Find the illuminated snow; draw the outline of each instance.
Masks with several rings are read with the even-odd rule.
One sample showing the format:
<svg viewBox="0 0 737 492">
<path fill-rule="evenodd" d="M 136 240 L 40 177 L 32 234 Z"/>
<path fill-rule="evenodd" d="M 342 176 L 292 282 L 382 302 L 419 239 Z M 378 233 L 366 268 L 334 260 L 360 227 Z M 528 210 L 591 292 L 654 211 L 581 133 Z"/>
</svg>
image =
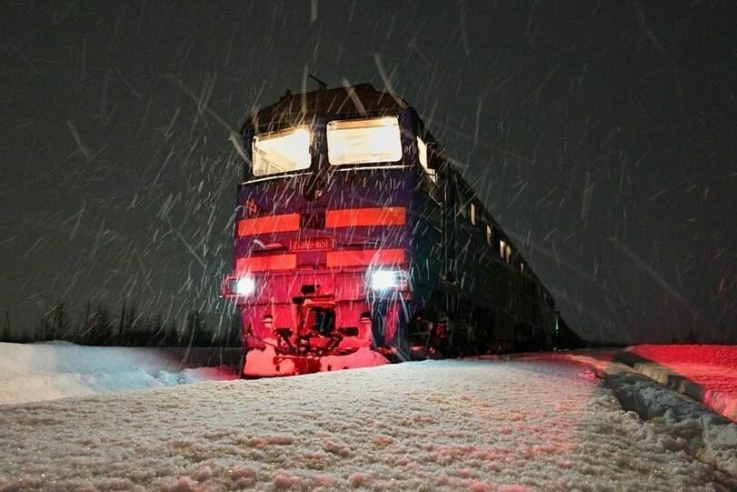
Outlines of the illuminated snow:
<svg viewBox="0 0 737 492">
<path fill-rule="evenodd" d="M 737 422 L 737 346 L 718 346 L 678 345 L 672 346 L 640 345 L 620 354 L 620 358 L 625 359 L 641 373 L 678 391 L 702 402 L 714 410 Z M 708 354 L 708 364 L 704 363 L 704 354 Z M 633 354 L 635 358 L 626 358 Z"/>
<path fill-rule="evenodd" d="M 517 359 L 430 361 L 274 379 L 210 382 L 3 407 L 0 418 L 0 490 L 72 489 L 103 490 L 348 490 L 664 490 L 728 490 L 736 486 L 734 452 L 737 435 L 729 433 L 736 425 L 721 422 L 722 433 L 708 444 L 722 453 L 716 462 L 694 452 L 697 441 L 707 436 L 671 434 L 665 422 L 643 421 L 636 412 L 623 410 L 613 391 L 594 374 L 617 364 L 595 354 L 580 356 L 597 359 L 598 368 L 576 361 L 576 353 L 534 355 Z M 651 401 L 668 402 L 674 412 L 687 405 L 686 398 L 662 388 Z M 686 423 L 692 435 L 699 420 L 719 423 L 716 416 L 696 406 Z M 620 364 L 619 370 L 626 378 L 643 378 Z M 3 378 L 23 377 L 17 373 Z"/>
<path fill-rule="evenodd" d="M 290 359 L 285 359 L 275 366 L 274 361 L 277 356 L 275 348 L 277 340 L 266 339 L 267 344 L 263 350 L 252 350 L 249 354 L 246 364 L 246 373 L 250 375 L 267 376 L 286 376 L 297 374 L 298 370 Z M 387 364 L 387 359 L 380 354 L 365 347 L 357 349 L 354 353 L 338 356 L 327 356 L 315 358 L 315 372 L 325 372 L 355 368 L 372 367 Z"/>
</svg>

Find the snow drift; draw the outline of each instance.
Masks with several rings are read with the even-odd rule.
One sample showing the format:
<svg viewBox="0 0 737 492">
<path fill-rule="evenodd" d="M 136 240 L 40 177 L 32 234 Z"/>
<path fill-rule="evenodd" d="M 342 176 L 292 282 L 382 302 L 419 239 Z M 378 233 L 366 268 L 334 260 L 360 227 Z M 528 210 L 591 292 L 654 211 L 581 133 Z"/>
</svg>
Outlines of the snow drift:
<svg viewBox="0 0 737 492">
<path fill-rule="evenodd" d="M 87 347 L 64 342 L 25 344 L 0 343 L 0 403 L 17 403 L 47 400 L 73 396 L 91 395 L 108 392 L 184 384 L 202 380 L 233 379 L 237 377 L 232 367 L 240 355 L 240 350 L 226 351 L 206 349 L 107 347 Z"/>
</svg>

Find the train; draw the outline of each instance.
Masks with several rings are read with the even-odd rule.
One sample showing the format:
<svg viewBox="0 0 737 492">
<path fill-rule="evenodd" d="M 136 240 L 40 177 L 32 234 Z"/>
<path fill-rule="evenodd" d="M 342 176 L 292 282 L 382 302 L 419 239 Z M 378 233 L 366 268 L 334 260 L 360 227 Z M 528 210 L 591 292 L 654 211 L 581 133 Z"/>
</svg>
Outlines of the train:
<svg viewBox="0 0 737 492">
<path fill-rule="evenodd" d="M 242 126 L 243 181 L 237 186 L 233 269 L 223 280 L 222 295 L 234 303 L 241 318 L 243 350 L 242 377 L 250 378 L 303 374 L 390 362 L 556 348 L 571 333 L 563 321 L 552 296 L 523 257 L 519 249 L 475 193 L 411 105 L 393 93 L 374 89 L 370 83 L 286 94 L 275 103 L 254 113 Z"/>
</svg>

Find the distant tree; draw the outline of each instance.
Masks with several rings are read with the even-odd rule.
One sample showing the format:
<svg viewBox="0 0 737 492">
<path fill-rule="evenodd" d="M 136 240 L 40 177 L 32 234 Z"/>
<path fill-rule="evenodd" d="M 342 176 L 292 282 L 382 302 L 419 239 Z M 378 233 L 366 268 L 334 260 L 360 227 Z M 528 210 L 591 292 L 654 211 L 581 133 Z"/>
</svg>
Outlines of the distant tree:
<svg viewBox="0 0 737 492">
<path fill-rule="evenodd" d="M 107 306 L 103 305 L 100 301 L 97 306 L 95 311 L 92 317 L 89 331 L 89 335 L 87 339 L 87 344 L 92 345 L 105 345 L 110 344 L 113 327 Z"/>
<path fill-rule="evenodd" d="M 142 321 L 139 316 L 138 321 L 133 322 L 128 332 L 125 342 L 126 345 L 138 347 L 145 346 L 150 333 L 148 330 L 148 323 Z"/>
<path fill-rule="evenodd" d="M 57 303 L 52 312 L 51 329 L 51 333 L 50 340 L 63 340 L 67 333 L 69 325 L 65 302 L 62 301 Z"/>
<path fill-rule="evenodd" d="M 171 318 L 167 320 L 166 325 L 164 329 L 164 336 L 160 344 L 160 345 L 165 346 L 175 346 L 180 345 L 179 338 L 179 332 L 177 323 L 175 319 Z"/>
<path fill-rule="evenodd" d="M 47 340 L 52 341 L 54 340 L 57 334 L 56 327 L 57 329 L 56 320 L 57 315 L 58 303 L 52 310 L 51 312 L 46 315 L 48 322 L 48 331 Z"/>
<path fill-rule="evenodd" d="M 161 344 L 161 341 L 165 339 L 166 335 L 163 318 L 159 312 L 150 317 L 147 326 L 147 330 L 148 336 L 145 343 L 148 346 Z"/>
<path fill-rule="evenodd" d="M 34 338 L 38 327 L 36 326 L 29 326 L 25 328 L 27 329 L 13 331 L 11 339 L 13 343 L 27 343 L 30 339 L 30 334 L 32 334 Z"/>
<path fill-rule="evenodd" d="M 225 339 L 220 344 L 220 346 L 227 347 L 240 347 L 242 344 L 241 338 L 242 334 L 242 324 L 240 312 L 236 311 L 229 318 L 230 322 L 225 331 Z"/>
<path fill-rule="evenodd" d="M 0 341 L 5 342 L 10 342 L 11 338 L 10 327 L 10 307 L 6 307 L 4 315 L 4 320 L 2 332 L 2 335 L 0 335 Z"/>
<path fill-rule="evenodd" d="M 140 339 L 146 334 L 141 330 L 145 330 L 145 324 L 141 323 L 140 315 L 137 311 L 135 305 L 130 305 L 127 320 L 127 331 L 132 334 L 136 334 L 132 338 L 136 339 Z"/>
<path fill-rule="evenodd" d="M 95 336 L 95 329 L 98 323 L 98 312 L 102 306 L 98 305 L 93 311 L 91 300 L 88 298 L 85 308 L 84 320 L 82 320 L 78 329 L 77 339 L 77 343 L 84 344 L 94 344 L 92 340 Z"/>
<path fill-rule="evenodd" d="M 205 322 L 201 313 L 195 310 L 188 312 L 185 327 L 185 334 L 188 339 L 187 346 L 203 346 L 208 345 L 207 335 L 205 327 Z"/>
<path fill-rule="evenodd" d="M 91 318 L 92 310 L 91 300 L 88 298 L 85 304 L 84 311 L 79 323 L 76 333 L 73 340 L 76 343 L 83 343 L 83 337 L 85 333 L 87 333 L 91 322 Z"/>
<path fill-rule="evenodd" d="M 241 347 L 241 320 L 239 312 L 229 312 L 224 314 L 220 322 L 215 329 L 208 333 L 206 345 L 216 347 Z"/>
<path fill-rule="evenodd" d="M 127 315 L 126 306 L 126 299 L 123 299 L 123 303 L 120 312 L 120 316 L 118 326 L 117 341 L 117 345 L 122 345 L 123 335 L 126 328 L 126 313 Z"/>
<path fill-rule="evenodd" d="M 43 312 L 41 316 L 38 328 L 34 334 L 27 340 L 33 342 L 38 341 L 47 341 L 52 339 L 53 335 L 53 325 L 51 317 L 51 313 L 47 312 Z"/>
<path fill-rule="evenodd" d="M 688 333 L 686 339 L 688 344 L 698 344 L 698 335 L 695 329 L 691 328 Z"/>
</svg>

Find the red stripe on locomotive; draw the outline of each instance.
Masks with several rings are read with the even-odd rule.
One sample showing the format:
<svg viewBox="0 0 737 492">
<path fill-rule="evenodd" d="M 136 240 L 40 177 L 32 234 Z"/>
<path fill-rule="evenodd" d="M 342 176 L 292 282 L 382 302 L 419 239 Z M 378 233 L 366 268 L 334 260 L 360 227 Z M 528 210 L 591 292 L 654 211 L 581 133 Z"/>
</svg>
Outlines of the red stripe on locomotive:
<svg viewBox="0 0 737 492">
<path fill-rule="evenodd" d="M 297 265 L 297 258 L 295 254 L 285 254 L 281 255 L 276 255 L 256 257 L 238 258 L 236 262 L 236 275 L 240 276 L 245 275 L 250 272 L 260 272 L 295 269 Z"/>
<path fill-rule="evenodd" d="M 238 236 L 240 237 L 263 234 L 269 234 L 283 232 L 297 231 L 300 227 L 300 216 L 296 213 L 288 214 L 261 217 L 241 220 L 238 225 Z"/>
<path fill-rule="evenodd" d="M 358 266 L 381 265 L 402 265 L 405 261 L 405 251 L 401 249 L 386 249 L 382 250 L 335 251 L 327 253 L 327 266 L 331 268 L 345 268 Z"/>
<path fill-rule="evenodd" d="M 372 226 L 400 226 L 406 224 L 406 208 L 402 207 L 391 207 L 387 208 L 366 208 L 335 210 L 328 211 L 326 214 L 326 227 L 331 228 Z"/>
</svg>

